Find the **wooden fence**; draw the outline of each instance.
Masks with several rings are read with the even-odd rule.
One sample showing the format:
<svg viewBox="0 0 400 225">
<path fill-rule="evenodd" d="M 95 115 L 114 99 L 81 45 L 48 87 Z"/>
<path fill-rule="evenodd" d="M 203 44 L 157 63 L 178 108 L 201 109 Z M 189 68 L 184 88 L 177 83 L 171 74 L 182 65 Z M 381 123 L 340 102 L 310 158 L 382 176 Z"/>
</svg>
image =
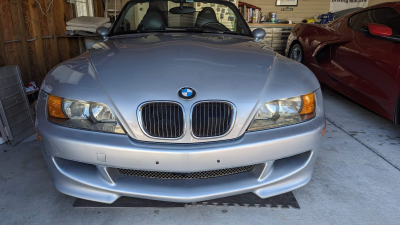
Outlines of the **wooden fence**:
<svg viewBox="0 0 400 225">
<path fill-rule="evenodd" d="M 65 23 L 75 15 L 73 8 L 64 0 L 0 0 L 0 67 L 11 65 L 18 65 L 21 70 L 23 80 L 25 85 L 31 81 L 35 81 L 39 85 L 49 70 L 61 62 L 79 55 L 79 43 L 77 39 L 73 38 L 64 38 L 58 37 L 66 32 Z M 104 16 L 104 9 L 102 0 L 94 0 L 95 16 Z"/>
</svg>

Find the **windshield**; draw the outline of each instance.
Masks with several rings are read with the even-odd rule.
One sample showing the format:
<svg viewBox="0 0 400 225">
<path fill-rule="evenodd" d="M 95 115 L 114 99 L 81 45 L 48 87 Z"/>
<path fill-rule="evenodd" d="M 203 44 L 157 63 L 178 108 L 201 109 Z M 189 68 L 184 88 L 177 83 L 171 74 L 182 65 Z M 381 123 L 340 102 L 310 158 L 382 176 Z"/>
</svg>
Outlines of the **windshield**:
<svg viewBox="0 0 400 225">
<path fill-rule="evenodd" d="M 134 33 L 157 32 L 174 32 L 178 31 L 199 32 L 222 33 L 239 35 L 252 36 L 251 32 L 235 5 L 227 1 L 202 1 L 191 1 L 185 2 L 161 0 L 149 1 L 131 1 L 126 4 L 122 10 L 110 33 L 112 35 Z"/>
<path fill-rule="evenodd" d="M 334 18 L 335 20 L 345 16 L 349 14 L 359 10 L 364 8 L 358 7 L 357 8 L 353 8 L 347 9 L 340 11 L 334 13 Z"/>
</svg>

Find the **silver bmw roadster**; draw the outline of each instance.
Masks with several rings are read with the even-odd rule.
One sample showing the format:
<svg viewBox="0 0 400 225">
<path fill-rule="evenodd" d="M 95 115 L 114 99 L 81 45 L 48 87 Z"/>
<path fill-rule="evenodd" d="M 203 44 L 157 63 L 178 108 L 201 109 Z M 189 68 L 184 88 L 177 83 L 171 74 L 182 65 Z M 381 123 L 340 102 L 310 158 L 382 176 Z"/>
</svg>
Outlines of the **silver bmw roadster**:
<svg viewBox="0 0 400 225">
<path fill-rule="evenodd" d="M 122 196 L 177 202 L 196 202 L 251 192 L 263 198 L 291 191 L 304 185 L 310 181 L 325 128 L 324 106 L 319 83 L 312 72 L 301 64 L 281 56 L 261 43 L 266 31 L 258 29 L 252 32 L 234 4 L 221 0 L 133 0 L 126 4 L 110 30 L 101 26 L 97 33 L 102 37 L 102 41 L 94 45 L 90 51 L 57 66 L 47 75 L 42 85 L 37 107 L 36 129 L 43 154 L 56 188 L 62 193 L 84 199 L 107 203 L 112 203 Z"/>
</svg>

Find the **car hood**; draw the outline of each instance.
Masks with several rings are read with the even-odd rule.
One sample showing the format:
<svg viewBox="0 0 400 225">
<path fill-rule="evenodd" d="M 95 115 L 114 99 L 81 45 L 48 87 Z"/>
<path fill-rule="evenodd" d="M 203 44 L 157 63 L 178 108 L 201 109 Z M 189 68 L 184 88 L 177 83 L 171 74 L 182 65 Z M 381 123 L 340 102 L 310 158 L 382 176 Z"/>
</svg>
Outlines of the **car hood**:
<svg viewBox="0 0 400 225">
<path fill-rule="evenodd" d="M 302 95 L 313 91 L 320 87 L 318 82 L 310 71 L 301 65 L 278 55 L 269 48 L 246 37 L 227 35 L 196 33 L 183 34 L 175 33 L 157 33 L 153 34 L 140 34 L 120 36 L 94 45 L 90 52 L 60 65 L 46 78 L 45 84 L 50 85 L 54 95 L 69 98 L 101 102 L 109 105 L 116 113 L 130 135 L 137 139 L 148 140 L 139 129 L 136 114 L 138 106 L 142 103 L 148 101 L 171 101 L 180 102 L 189 117 L 191 107 L 194 102 L 205 100 L 222 100 L 231 102 L 237 107 L 237 118 L 231 134 L 222 138 L 234 138 L 244 133 L 256 109 L 265 101 Z M 190 87 L 196 90 L 197 96 L 192 101 L 185 101 L 179 98 L 177 91 L 183 87 Z M 191 138 L 182 140 L 182 142 L 191 142 L 196 141 Z"/>
<path fill-rule="evenodd" d="M 237 100 L 242 97 L 252 101 L 257 97 L 267 78 L 274 60 L 274 52 L 268 49 L 262 50 L 263 45 L 249 41 L 248 38 L 239 38 L 222 36 L 175 34 L 158 34 L 119 39 L 96 45 L 91 52 L 91 59 L 99 77 L 108 93 L 112 96 L 120 96 L 125 94 L 138 96 L 138 101 L 159 100 L 179 100 L 178 90 L 183 87 L 193 87 L 197 92 L 196 100 L 211 99 Z"/>
</svg>

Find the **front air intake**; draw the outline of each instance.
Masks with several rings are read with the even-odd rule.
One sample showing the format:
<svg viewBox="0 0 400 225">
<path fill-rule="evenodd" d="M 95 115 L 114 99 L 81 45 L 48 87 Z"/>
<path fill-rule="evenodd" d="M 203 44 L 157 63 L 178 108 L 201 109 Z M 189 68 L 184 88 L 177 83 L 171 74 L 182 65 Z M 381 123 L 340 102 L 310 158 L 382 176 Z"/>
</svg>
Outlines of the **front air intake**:
<svg viewBox="0 0 400 225">
<path fill-rule="evenodd" d="M 186 173 L 162 172 L 156 171 L 151 171 L 135 170 L 118 168 L 120 175 L 127 176 L 132 176 L 149 178 L 162 179 L 180 180 L 185 179 L 202 179 L 213 178 L 231 175 L 245 172 L 249 172 L 254 169 L 255 165 L 246 166 L 231 168 L 217 170 L 207 171 L 196 172 Z"/>
<path fill-rule="evenodd" d="M 174 139 L 182 137 L 184 133 L 185 127 L 184 115 L 182 106 L 180 104 L 173 102 L 148 102 L 150 103 L 145 103 L 140 106 L 138 112 L 139 124 L 145 134 L 151 137 L 158 138 Z"/>
</svg>

